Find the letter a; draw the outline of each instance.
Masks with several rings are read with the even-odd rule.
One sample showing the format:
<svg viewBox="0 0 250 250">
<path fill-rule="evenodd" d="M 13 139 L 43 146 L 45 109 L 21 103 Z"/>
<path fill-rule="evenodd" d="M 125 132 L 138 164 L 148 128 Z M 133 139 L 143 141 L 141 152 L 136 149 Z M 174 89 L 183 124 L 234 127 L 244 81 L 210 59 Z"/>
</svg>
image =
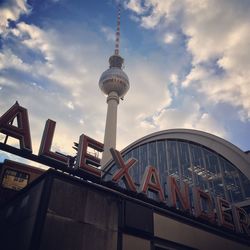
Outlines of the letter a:
<svg viewBox="0 0 250 250">
<path fill-rule="evenodd" d="M 32 152 L 32 148 L 30 132 L 29 124 L 28 115 L 27 109 L 26 109 L 22 107 L 16 102 L 9 110 L 0 117 L 0 132 L 8 136 L 18 139 L 20 142 L 20 149 L 26 150 L 30 152 Z M 12 123 L 16 117 L 17 121 L 17 126 L 12 125 Z"/>
<path fill-rule="evenodd" d="M 147 166 L 147 167 L 144 173 L 142 182 L 140 186 L 140 192 L 146 194 L 147 196 L 147 191 L 149 190 L 155 192 L 157 195 L 158 193 L 159 201 L 164 202 L 165 198 L 164 199 L 164 194 L 162 188 L 160 184 L 159 176 L 158 172 L 156 168 L 152 166 Z"/>
</svg>

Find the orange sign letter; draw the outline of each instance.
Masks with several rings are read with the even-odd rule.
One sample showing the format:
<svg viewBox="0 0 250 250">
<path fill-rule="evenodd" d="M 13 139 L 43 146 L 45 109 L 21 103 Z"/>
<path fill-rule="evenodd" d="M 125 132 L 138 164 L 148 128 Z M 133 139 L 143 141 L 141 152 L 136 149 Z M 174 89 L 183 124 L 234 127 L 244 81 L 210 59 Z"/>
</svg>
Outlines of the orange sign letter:
<svg viewBox="0 0 250 250">
<path fill-rule="evenodd" d="M 56 125 L 56 122 L 49 119 L 47 119 L 42 138 L 39 151 L 39 155 L 42 156 L 58 161 L 64 164 L 67 164 L 68 162 L 68 157 L 65 156 L 61 154 L 54 152 L 51 151 L 51 147 L 54 133 Z"/>
<path fill-rule="evenodd" d="M 159 176 L 158 172 L 156 168 L 152 166 L 148 166 L 145 171 L 144 173 L 142 182 L 140 188 L 140 192 L 147 194 L 147 191 L 150 190 L 158 194 L 159 200 L 162 202 L 164 202 L 164 196 L 163 191 L 160 184 Z"/>
<path fill-rule="evenodd" d="M 22 149 L 27 151 L 32 152 L 32 148 L 30 132 L 29 124 L 28 115 L 27 109 L 26 109 L 22 107 L 16 102 L 9 110 L 0 117 L 0 132 L 7 135 L 15 138 L 19 140 L 20 142 L 20 149 Z M 12 125 L 12 124 L 16 117 L 17 121 L 17 126 Z"/>
<path fill-rule="evenodd" d="M 103 147 L 105 146 L 101 143 L 83 134 L 79 137 L 79 142 L 77 156 L 77 167 L 84 170 L 89 173 L 98 177 L 102 176 L 101 175 L 101 171 L 97 167 L 101 166 L 100 165 L 100 159 L 94 155 L 91 154 L 87 152 L 88 147 L 89 147 L 99 152 L 103 152 Z"/>
<path fill-rule="evenodd" d="M 116 150 L 112 148 L 111 147 L 110 151 L 116 164 L 119 169 L 115 172 L 111 180 L 117 183 L 122 179 L 123 179 L 127 189 L 129 189 L 132 191 L 136 192 L 136 187 L 131 177 L 128 172 L 131 167 L 137 162 L 137 160 L 133 158 L 128 160 L 126 163 L 124 162 L 122 157 L 119 151 Z"/>
</svg>

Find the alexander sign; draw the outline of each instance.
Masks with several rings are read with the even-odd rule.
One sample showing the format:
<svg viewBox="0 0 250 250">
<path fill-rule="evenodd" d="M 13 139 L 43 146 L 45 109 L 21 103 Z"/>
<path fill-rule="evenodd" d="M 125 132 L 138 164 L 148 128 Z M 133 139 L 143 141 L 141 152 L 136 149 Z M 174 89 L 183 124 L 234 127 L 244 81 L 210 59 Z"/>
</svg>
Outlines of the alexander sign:
<svg viewBox="0 0 250 250">
<path fill-rule="evenodd" d="M 116 172 L 112 175 L 111 180 L 116 183 L 124 182 L 127 189 L 136 193 L 141 193 L 147 196 L 149 192 L 153 192 L 156 196 L 158 201 L 169 207 L 173 207 L 187 212 L 194 216 L 229 229 L 242 234 L 250 235 L 249 223 L 250 224 L 249 218 L 245 210 L 239 207 L 232 205 L 227 201 L 219 197 L 213 197 L 208 193 L 196 187 L 189 187 L 187 183 L 182 183 L 178 184 L 175 178 L 171 176 L 166 176 L 167 190 L 168 193 L 167 198 L 164 194 L 163 188 L 160 183 L 158 170 L 153 166 L 146 166 L 144 174 L 139 187 L 136 187 L 133 179 L 128 171 L 135 166 L 137 159 L 131 158 L 125 163 L 119 151 L 114 149 L 110 149 L 117 168 Z M 30 159 L 36 157 L 32 153 L 32 146 L 27 109 L 23 108 L 16 102 L 9 110 L 0 117 L 0 132 L 8 136 L 18 139 L 20 143 L 20 149 L 15 149 L 8 145 L 8 151 L 23 156 Z M 87 152 L 90 147 L 99 152 L 103 152 L 103 144 L 83 134 L 79 138 L 76 160 L 73 169 L 82 171 L 98 179 L 103 178 L 100 168 L 100 159 Z M 56 166 L 63 166 L 72 170 L 72 166 L 69 164 L 71 156 L 66 156 L 57 152 L 52 152 L 51 149 L 56 123 L 51 120 L 47 120 L 45 126 L 37 159 L 48 159 Z M 4 143 L 1 143 L 1 149 L 7 151 Z M 12 124 L 16 118 L 17 126 Z M 192 200 L 190 200 L 190 189 L 192 192 Z"/>
</svg>

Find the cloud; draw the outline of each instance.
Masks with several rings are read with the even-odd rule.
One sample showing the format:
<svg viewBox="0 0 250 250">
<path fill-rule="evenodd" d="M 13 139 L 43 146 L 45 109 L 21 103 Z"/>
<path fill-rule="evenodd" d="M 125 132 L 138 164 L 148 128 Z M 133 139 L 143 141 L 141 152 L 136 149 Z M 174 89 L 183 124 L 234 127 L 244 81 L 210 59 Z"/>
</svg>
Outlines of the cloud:
<svg viewBox="0 0 250 250">
<path fill-rule="evenodd" d="M 163 67 L 161 67 L 150 58 L 144 58 L 137 55 L 127 59 L 129 62 L 128 68 L 124 70 L 128 74 L 130 81 L 130 89 L 124 99 L 124 102 L 120 102 L 118 109 L 118 136 L 119 134 L 118 146 L 120 149 L 137 139 L 149 133 L 154 132 L 156 128 L 155 125 L 147 121 L 147 119 L 153 116 L 155 112 L 169 106 L 172 101 L 172 95 L 167 85 L 169 76 L 168 72 L 163 73 Z"/>
<path fill-rule="evenodd" d="M 7 1 L 4 1 L 4 2 L 0 4 L 0 34 L 4 34 L 8 30 L 9 26 L 9 21 L 17 21 L 22 14 L 27 14 L 30 12 L 30 8 L 26 1 L 24 0 L 11 0 Z"/>
<path fill-rule="evenodd" d="M 178 75 L 174 73 L 173 72 L 170 76 L 170 78 L 169 78 L 171 83 L 175 84 L 175 86 L 178 82 Z"/>
<path fill-rule="evenodd" d="M 206 68 L 201 65 L 194 65 L 191 70 L 187 76 L 186 77 L 182 84 L 185 88 L 186 87 L 190 86 L 191 83 L 198 82 L 202 79 L 206 80 L 211 74 L 209 72 Z"/>
<path fill-rule="evenodd" d="M 68 101 L 70 102 L 67 102 L 66 106 L 70 109 L 73 110 L 75 109 L 74 104 L 73 105 L 72 101 Z"/>
<path fill-rule="evenodd" d="M 149 29 L 155 28 L 155 26 L 159 23 L 160 19 L 160 15 L 154 14 L 150 15 L 152 16 L 148 16 L 142 17 L 142 24 L 141 22 L 142 27 Z"/>
<path fill-rule="evenodd" d="M 193 98 L 185 97 L 182 102 L 180 106 L 173 108 L 169 107 L 161 110 L 160 112 L 155 114 L 153 118 L 154 123 L 158 130 L 172 129 L 177 128 L 182 128 L 195 129 L 205 131 L 217 135 L 221 137 L 228 137 L 228 135 L 220 122 L 216 120 L 209 114 L 203 111 L 201 107 L 197 101 Z"/>
<path fill-rule="evenodd" d="M 163 38 L 164 43 L 169 44 L 173 43 L 173 42 L 175 39 L 175 35 L 171 33 L 166 33 L 164 36 L 164 40 Z"/>
<path fill-rule="evenodd" d="M 14 29 L 14 30 L 23 45 L 27 46 L 29 49 L 41 52 L 45 60 L 50 61 L 54 61 L 53 54 L 55 51 L 56 53 L 56 49 L 54 44 L 53 39 L 56 39 L 56 35 L 55 33 L 54 35 L 52 30 L 48 30 L 44 31 L 40 28 L 34 25 L 27 24 L 27 23 L 22 22 L 18 24 L 16 29 Z"/>
<path fill-rule="evenodd" d="M 234 106 L 242 111 L 238 113 L 250 118 L 250 75 L 249 71 L 250 63 L 250 54 L 249 45 L 250 35 L 249 28 L 250 18 L 249 14 L 250 8 L 250 3 L 244 0 L 235 2 L 226 0 L 219 1 L 213 0 L 188 0 L 174 1 L 146 0 L 147 10 L 144 11 L 148 14 L 137 13 L 143 27 L 156 29 L 160 32 L 168 33 L 169 26 L 179 27 L 181 31 L 186 38 L 186 51 L 191 54 L 192 58 L 191 70 L 183 80 L 182 87 L 193 91 L 193 95 L 201 95 L 205 98 L 199 105 L 213 105 L 217 103 L 228 103 L 228 105 Z M 164 37 L 167 42 L 172 41 L 168 35 Z"/>
<path fill-rule="evenodd" d="M 13 54 L 13 52 L 9 49 L 7 49 L 2 52 L 0 52 L 0 70 L 2 70 L 12 68 L 23 71 L 29 71 L 30 69 L 29 65 L 25 64 L 22 59 L 17 56 L 18 55 Z"/>
<path fill-rule="evenodd" d="M 82 44 L 82 40 L 74 40 L 75 36 L 59 32 L 51 27 L 47 28 L 43 28 L 30 24 L 20 22 L 3 40 L 3 47 L 0 53 L 0 65 L 2 72 L 0 83 L 2 88 L 0 93 L 1 97 L 0 102 L 1 114 L 12 106 L 17 99 L 22 107 L 26 107 L 29 112 L 31 132 L 33 141 L 34 153 L 38 152 L 39 145 L 46 120 L 49 118 L 57 122 L 56 132 L 54 138 L 53 149 L 62 152 L 72 154 L 76 153 L 72 150 L 73 141 L 78 141 L 79 134 L 85 133 L 98 140 L 102 141 L 105 116 L 105 99 L 98 87 L 98 78 L 102 69 L 105 70 L 105 64 L 94 59 L 99 57 L 106 58 L 101 49 L 101 39 L 94 44 L 86 42 Z M 88 38 L 93 34 L 86 29 L 84 37 Z M 92 72 L 87 74 L 89 68 Z M 11 37 L 12 43 L 8 42 Z M 78 30 L 72 31 L 78 33 Z"/>
<path fill-rule="evenodd" d="M 180 1 L 170 0 L 166 1 L 156 0 L 145 0 L 143 5 L 143 1 L 140 1 L 128 0 L 126 6 L 132 11 L 141 16 L 141 23 L 142 27 L 149 29 L 155 28 L 156 26 L 160 24 L 162 20 L 166 19 L 169 21 L 175 19 L 175 14 L 177 13 L 181 6 L 182 0 Z M 136 2 L 136 7 L 134 6 L 134 2 Z M 141 10 L 141 9 L 144 11 L 138 11 L 138 9 Z"/>
<path fill-rule="evenodd" d="M 101 31 L 105 36 L 108 42 L 109 41 L 113 41 L 114 43 L 115 39 L 115 33 L 113 29 L 109 27 L 105 26 L 102 26 L 101 29 Z"/>
<path fill-rule="evenodd" d="M 142 0 L 132 0 L 128 2 L 125 2 L 124 4 L 126 9 L 127 8 L 133 10 L 134 12 L 138 14 L 142 14 L 145 10 L 143 6 L 142 5 Z"/>
</svg>

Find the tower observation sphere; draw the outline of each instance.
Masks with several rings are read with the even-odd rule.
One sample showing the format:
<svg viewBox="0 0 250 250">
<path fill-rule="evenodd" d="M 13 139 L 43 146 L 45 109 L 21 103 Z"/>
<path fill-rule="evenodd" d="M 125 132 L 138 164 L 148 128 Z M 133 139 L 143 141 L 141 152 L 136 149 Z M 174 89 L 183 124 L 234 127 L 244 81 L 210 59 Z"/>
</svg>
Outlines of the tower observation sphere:
<svg viewBox="0 0 250 250">
<path fill-rule="evenodd" d="M 123 58 L 118 55 L 114 55 L 109 58 L 110 67 L 108 70 L 104 71 L 100 78 L 99 82 L 99 86 L 102 91 L 107 95 L 108 95 L 112 92 L 116 92 L 119 98 L 123 98 L 128 91 L 129 89 L 129 80 L 127 74 L 122 70 Z"/>
</svg>

